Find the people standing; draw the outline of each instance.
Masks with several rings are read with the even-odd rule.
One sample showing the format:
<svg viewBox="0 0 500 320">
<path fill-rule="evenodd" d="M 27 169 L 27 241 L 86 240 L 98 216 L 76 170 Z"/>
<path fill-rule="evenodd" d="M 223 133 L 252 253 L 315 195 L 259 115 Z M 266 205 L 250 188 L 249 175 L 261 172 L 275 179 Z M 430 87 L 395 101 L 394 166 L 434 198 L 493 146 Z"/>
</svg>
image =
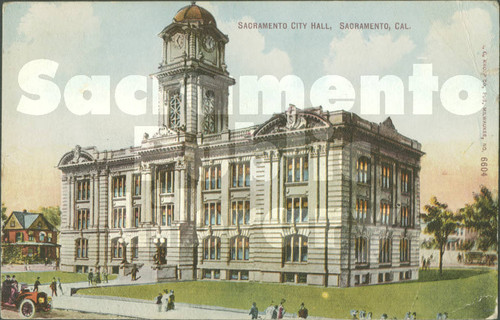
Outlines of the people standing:
<svg viewBox="0 0 500 320">
<path fill-rule="evenodd" d="M 304 302 L 302 302 L 298 311 L 298 313 L 297 313 L 299 318 L 301 318 L 306 319 L 308 316 L 308 310 L 309 309 L 305 308 Z"/>
<path fill-rule="evenodd" d="M 99 270 L 96 274 L 96 284 L 100 284 L 101 282 L 101 278 Z"/>
<path fill-rule="evenodd" d="M 34 291 L 38 292 L 39 288 L 39 287 L 41 284 L 39 280 L 40 280 L 40 276 L 39 278 L 38 276 L 34 284 L 34 290 L 32 291 L 36 292 Z"/>
<path fill-rule="evenodd" d="M 59 288 L 61 295 L 64 295 L 62 286 L 60 278 L 58 276 L 57 281 L 57 287 Z"/>
<path fill-rule="evenodd" d="M 285 309 L 283 304 L 287 301 L 284 299 L 282 299 L 278 308 L 278 319 L 282 319 L 283 318 L 285 314 Z"/>
<path fill-rule="evenodd" d="M 170 293 L 168 301 L 168 310 L 174 310 L 175 308 L 175 299 L 174 290 L 171 290 Z"/>
<path fill-rule="evenodd" d="M 50 287 L 52 292 L 52 296 L 54 296 L 54 293 L 56 297 L 57 295 L 57 283 L 55 278 L 54 276 L 52 283 L 51 281 Z"/>
<path fill-rule="evenodd" d="M 272 301 L 270 305 L 266 308 L 265 313 L 266 314 L 265 318 L 268 319 L 273 319 L 272 316 L 273 312 L 275 308 L 274 306 L 274 302 Z"/>
<path fill-rule="evenodd" d="M 164 296 L 165 304 L 165 309 L 164 309 L 165 311 L 169 311 L 169 305 L 170 293 L 168 289 L 166 289 L 164 290 L 165 294 Z"/>
<path fill-rule="evenodd" d="M 90 269 L 88 276 L 88 282 L 89 286 L 92 285 L 93 279 L 93 274 L 91 270 Z"/>
<path fill-rule="evenodd" d="M 249 315 L 251 315 L 251 319 L 257 319 L 258 317 L 258 309 L 255 302 L 254 303 L 253 301 L 252 306 L 250 310 Z"/>
<path fill-rule="evenodd" d="M 105 281 L 105 283 L 108 283 L 108 274 L 106 268 L 104 268 L 103 273 L 103 281 Z"/>
<path fill-rule="evenodd" d="M 160 292 L 156 298 L 157 311 L 160 312 L 161 312 L 162 306 L 162 300 L 163 296 L 161 292 Z"/>
</svg>

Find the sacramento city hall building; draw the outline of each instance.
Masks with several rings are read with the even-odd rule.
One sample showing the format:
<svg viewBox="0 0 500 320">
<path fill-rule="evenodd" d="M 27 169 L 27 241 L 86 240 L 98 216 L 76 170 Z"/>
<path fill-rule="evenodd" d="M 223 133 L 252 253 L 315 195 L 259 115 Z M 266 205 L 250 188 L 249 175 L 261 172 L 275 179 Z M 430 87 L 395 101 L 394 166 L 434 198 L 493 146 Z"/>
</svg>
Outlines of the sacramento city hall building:
<svg viewBox="0 0 500 320">
<path fill-rule="evenodd" d="M 327 112 L 318 107 L 301 110 L 291 105 L 286 112 L 274 115 L 262 125 L 236 130 L 228 130 L 228 88 L 236 82 L 230 77 L 225 64 L 225 46 L 230 39 L 217 28 L 214 16 L 194 3 L 181 9 L 159 35 L 163 42 L 162 62 L 155 76 L 159 82 L 159 131 L 151 136 L 145 134 L 140 146 L 111 151 L 98 151 L 95 147 L 83 148 L 77 147 L 63 156 L 57 166 L 62 172 L 61 270 L 85 272 L 92 271 L 127 274 L 135 266 L 143 276 L 153 274 L 157 279 L 186 280 L 288 282 L 341 287 L 413 280 L 418 278 L 420 225 L 418 220 L 420 159 L 423 154 L 420 143 L 399 134 L 389 118 L 380 124 L 369 122 L 352 113 L 343 111 Z"/>
</svg>

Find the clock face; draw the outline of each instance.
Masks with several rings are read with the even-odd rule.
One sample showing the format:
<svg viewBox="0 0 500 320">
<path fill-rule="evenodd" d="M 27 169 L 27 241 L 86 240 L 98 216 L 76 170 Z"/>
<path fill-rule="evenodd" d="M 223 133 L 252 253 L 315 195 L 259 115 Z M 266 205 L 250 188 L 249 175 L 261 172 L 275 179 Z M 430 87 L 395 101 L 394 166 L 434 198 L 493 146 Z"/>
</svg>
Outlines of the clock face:
<svg viewBox="0 0 500 320">
<path fill-rule="evenodd" d="M 184 46 L 184 35 L 181 33 L 176 33 L 172 38 L 172 42 L 175 47 L 180 49 L 181 48 Z"/>
<path fill-rule="evenodd" d="M 206 36 L 203 43 L 205 47 L 208 51 L 212 51 L 215 47 L 215 41 L 213 37 L 209 35 L 210 36 Z"/>
</svg>

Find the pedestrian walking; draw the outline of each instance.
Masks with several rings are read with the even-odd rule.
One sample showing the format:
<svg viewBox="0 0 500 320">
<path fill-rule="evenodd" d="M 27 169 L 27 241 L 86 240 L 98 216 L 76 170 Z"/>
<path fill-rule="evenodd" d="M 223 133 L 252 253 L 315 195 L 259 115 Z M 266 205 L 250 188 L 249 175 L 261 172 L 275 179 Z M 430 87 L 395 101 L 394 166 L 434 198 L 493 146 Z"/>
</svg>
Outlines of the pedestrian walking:
<svg viewBox="0 0 500 320">
<path fill-rule="evenodd" d="M 278 319 L 278 309 L 279 309 L 278 305 L 275 305 L 274 308 L 272 315 L 272 319 Z"/>
<path fill-rule="evenodd" d="M 92 271 L 89 271 L 88 278 L 88 282 L 89 286 L 92 285 L 93 279 L 93 275 Z"/>
<path fill-rule="evenodd" d="M 55 293 L 56 298 L 57 296 L 57 283 L 55 278 L 54 276 L 52 283 L 51 281 L 50 286 L 52 293 L 51 293 L 53 297 Z"/>
<path fill-rule="evenodd" d="M 427 261 L 426 266 L 427 270 L 430 270 L 431 264 L 431 260 L 432 256 L 428 258 Z"/>
<path fill-rule="evenodd" d="M 105 283 L 108 283 L 108 274 L 106 268 L 104 268 L 103 275 L 103 279 Z"/>
<path fill-rule="evenodd" d="M 308 316 L 308 310 L 309 309 L 305 308 L 304 302 L 302 302 L 299 308 L 298 313 L 297 313 L 299 318 L 306 319 Z"/>
<path fill-rule="evenodd" d="M 258 309 L 255 302 L 254 303 L 253 301 L 252 306 L 250 310 L 249 315 L 251 315 L 251 319 L 257 319 L 258 317 Z"/>
<path fill-rule="evenodd" d="M 287 301 L 284 299 L 282 299 L 278 308 L 278 319 L 282 319 L 283 318 L 285 314 L 285 309 L 283 304 Z"/>
<path fill-rule="evenodd" d="M 60 278 L 58 276 L 57 281 L 57 287 L 59 288 L 61 295 L 64 295 L 62 286 Z"/>
<path fill-rule="evenodd" d="M 96 284 L 100 284 L 101 282 L 101 278 L 99 270 L 96 274 L 95 280 Z"/>
<path fill-rule="evenodd" d="M 161 292 L 160 292 L 156 298 L 157 311 L 160 312 L 161 312 L 162 306 L 162 300 L 163 296 Z"/>
<path fill-rule="evenodd" d="M 37 277 L 37 279 L 34 284 L 34 290 L 32 291 L 37 292 L 38 292 L 39 288 L 39 287 L 41 284 L 39 280 L 40 280 L 40 277 Z"/>
</svg>

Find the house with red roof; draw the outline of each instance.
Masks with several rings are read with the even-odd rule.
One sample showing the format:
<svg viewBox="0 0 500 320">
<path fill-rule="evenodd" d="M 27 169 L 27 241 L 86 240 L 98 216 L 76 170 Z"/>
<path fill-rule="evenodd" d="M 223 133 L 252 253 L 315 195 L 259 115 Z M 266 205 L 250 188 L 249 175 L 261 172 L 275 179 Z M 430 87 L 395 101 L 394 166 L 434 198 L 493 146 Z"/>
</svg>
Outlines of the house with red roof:
<svg viewBox="0 0 500 320">
<path fill-rule="evenodd" d="M 21 246 L 23 256 L 28 257 L 37 258 L 43 261 L 46 258 L 53 260 L 57 259 L 60 247 L 57 243 L 57 236 L 58 230 L 40 213 L 35 213 L 14 211 L 7 219 L 4 224 L 2 232 L 2 247 L 11 246 Z"/>
</svg>

